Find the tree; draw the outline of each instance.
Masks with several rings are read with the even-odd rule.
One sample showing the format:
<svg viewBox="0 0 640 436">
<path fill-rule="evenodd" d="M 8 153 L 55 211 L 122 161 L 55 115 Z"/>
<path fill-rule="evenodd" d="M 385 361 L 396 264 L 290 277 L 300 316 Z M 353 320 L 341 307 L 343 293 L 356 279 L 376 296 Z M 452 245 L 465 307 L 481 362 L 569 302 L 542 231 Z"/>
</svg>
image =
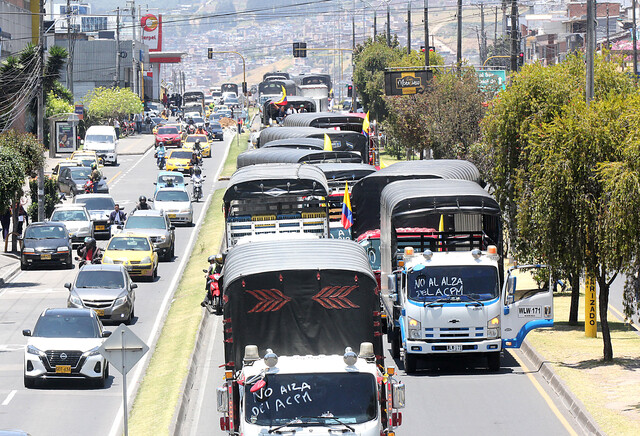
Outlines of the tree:
<svg viewBox="0 0 640 436">
<path fill-rule="evenodd" d="M 495 40 L 493 44 L 487 47 L 487 61 L 485 65 L 495 67 L 502 67 L 506 69 L 510 69 L 511 64 L 510 58 L 501 57 L 490 59 L 490 57 L 495 56 L 510 56 L 511 45 L 511 41 L 510 36 L 506 35 L 502 35 L 501 37 Z"/>
<path fill-rule="evenodd" d="M 64 98 L 58 97 L 52 90 L 46 97 L 46 117 L 48 118 L 54 115 L 59 114 L 72 113 L 75 107 Z"/>
<path fill-rule="evenodd" d="M 19 198 L 22 192 L 22 187 L 24 183 L 24 174 L 23 161 L 15 150 L 8 147 L 4 147 L 0 146 L 0 213 L 4 213 L 6 209 L 11 207 L 17 197 Z"/>
<path fill-rule="evenodd" d="M 112 118 L 122 118 L 131 114 L 139 113 L 143 111 L 143 104 L 137 95 L 127 88 L 105 88 L 101 87 L 94 89 L 85 96 L 84 103 L 88 116 L 92 122 L 102 122 Z"/>
<path fill-rule="evenodd" d="M 56 205 L 60 202 L 59 198 L 57 180 L 52 177 L 45 177 L 44 189 L 45 195 L 44 201 L 45 211 L 45 217 L 50 217 Z M 37 183 L 37 179 L 30 179 L 29 184 L 31 203 L 27 211 L 30 217 L 33 222 L 37 221 L 38 213 L 38 202 Z"/>
</svg>

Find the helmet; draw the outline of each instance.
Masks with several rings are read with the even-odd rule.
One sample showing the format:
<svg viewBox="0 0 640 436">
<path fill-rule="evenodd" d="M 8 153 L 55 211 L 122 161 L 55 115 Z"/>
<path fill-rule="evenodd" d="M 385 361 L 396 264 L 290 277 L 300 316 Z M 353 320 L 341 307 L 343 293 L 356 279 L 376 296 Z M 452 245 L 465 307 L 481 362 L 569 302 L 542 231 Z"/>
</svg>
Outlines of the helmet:
<svg viewBox="0 0 640 436">
<path fill-rule="evenodd" d="M 195 144 L 200 145 L 201 142 L 200 139 L 196 139 Z"/>
<path fill-rule="evenodd" d="M 139 203 L 146 203 L 147 199 L 145 196 L 140 196 L 139 199 Z"/>
<path fill-rule="evenodd" d="M 84 240 L 85 247 L 86 246 L 95 248 L 96 246 L 96 241 L 94 238 L 90 237 L 86 237 Z"/>
<path fill-rule="evenodd" d="M 160 142 L 159 141 L 158 146 L 162 146 L 163 147 L 164 146 L 164 142 Z"/>
<path fill-rule="evenodd" d="M 215 262 L 219 264 L 222 264 L 224 260 L 224 257 L 222 253 L 217 253 L 215 257 Z"/>
<path fill-rule="evenodd" d="M 194 174 L 197 175 L 201 175 L 201 168 L 199 166 L 195 166 L 194 170 Z"/>
<path fill-rule="evenodd" d="M 96 163 L 92 163 L 91 165 L 91 169 L 94 170 L 98 167 L 97 166 Z"/>
</svg>

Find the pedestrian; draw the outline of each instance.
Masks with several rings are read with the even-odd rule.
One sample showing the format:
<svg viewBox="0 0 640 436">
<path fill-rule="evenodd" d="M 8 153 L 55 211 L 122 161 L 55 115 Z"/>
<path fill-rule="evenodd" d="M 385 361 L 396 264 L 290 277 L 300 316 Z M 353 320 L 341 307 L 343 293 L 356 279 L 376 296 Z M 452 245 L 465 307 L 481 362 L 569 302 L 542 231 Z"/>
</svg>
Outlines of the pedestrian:
<svg viewBox="0 0 640 436">
<path fill-rule="evenodd" d="M 114 118 L 113 123 L 113 127 L 114 127 L 117 139 L 121 138 L 120 137 L 120 123 L 117 118 Z"/>
<path fill-rule="evenodd" d="M 2 228 L 2 237 L 4 241 L 6 239 L 8 235 L 10 230 L 11 216 L 11 212 L 9 207 L 6 207 L 4 211 L 0 215 L 0 221 Z"/>
<path fill-rule="evenodd" d="M 20 236 L 22 236 L 24 224 L 28 225 L 28 215 L 26 211 L 23 206 L 22 201 L 17 201 L 15 207 L 17 215 L 17 229 L 14 231 Z"/>
<path fill-rule="evenodd" d="M 142 114 L 138 113 L 134 114 L 134 119 L 136 127 L 136 133 L 139 134 L 141 133 L 142 127 Z"/>
</svg>

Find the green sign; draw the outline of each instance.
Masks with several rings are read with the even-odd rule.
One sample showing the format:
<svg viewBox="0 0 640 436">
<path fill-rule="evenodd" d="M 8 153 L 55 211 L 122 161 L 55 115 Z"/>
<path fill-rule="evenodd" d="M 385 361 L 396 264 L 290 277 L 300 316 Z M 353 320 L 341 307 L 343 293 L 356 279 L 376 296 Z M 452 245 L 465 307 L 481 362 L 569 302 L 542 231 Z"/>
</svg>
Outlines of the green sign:
<svg viewBox="0 0 640 436">
<path fill-rule="evenodd" d="M 505 89 L 506 85 L 506 70 L 477 70 L 478 77 L 479 83 L 479 87 L 482 91 L 487 92 L 497 92 L 500 90 Z"/>
</svg>

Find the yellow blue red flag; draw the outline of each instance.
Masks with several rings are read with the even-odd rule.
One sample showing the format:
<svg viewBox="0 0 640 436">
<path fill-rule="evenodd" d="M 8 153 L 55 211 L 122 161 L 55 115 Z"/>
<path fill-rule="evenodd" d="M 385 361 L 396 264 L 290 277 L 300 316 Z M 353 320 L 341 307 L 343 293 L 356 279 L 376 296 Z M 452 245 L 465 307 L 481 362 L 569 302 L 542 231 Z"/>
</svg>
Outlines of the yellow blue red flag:
<svg viewBox="0 0 640 436">
<path fill-rule="evenodd" d="M 369 117 L 369 113 L 367 110 L 367 112 L 364 119 L 362 127 L 363 132 L 362 133 L 368 136 L 369 132 L 370 124 Z"/>
<path fill-rule="evenodd" d="M 330 138 L 328 134 L 325 133 L 324 136 L 324 150 L 327 151 L 333 151 L 332 147 L 332 143 Z"/>
<path fill-rule="evenodd" d="M 345 190 L 343 199 L 342 208 L 341 223 L 344 229 L 349 229 L 353 224 L 353 217 L 350 199 L 348 183 L 345 181 Z"/>
<path fill-rule="evenodd" d="M 287 104 L 287 99 L 286 90 L 283 85 L 282 87 L 281 85 L 282 91 L 282 96 L 280 100 L 276 102 L 273 103 L 276 105 L 283 105 Z"/>
</svg>

